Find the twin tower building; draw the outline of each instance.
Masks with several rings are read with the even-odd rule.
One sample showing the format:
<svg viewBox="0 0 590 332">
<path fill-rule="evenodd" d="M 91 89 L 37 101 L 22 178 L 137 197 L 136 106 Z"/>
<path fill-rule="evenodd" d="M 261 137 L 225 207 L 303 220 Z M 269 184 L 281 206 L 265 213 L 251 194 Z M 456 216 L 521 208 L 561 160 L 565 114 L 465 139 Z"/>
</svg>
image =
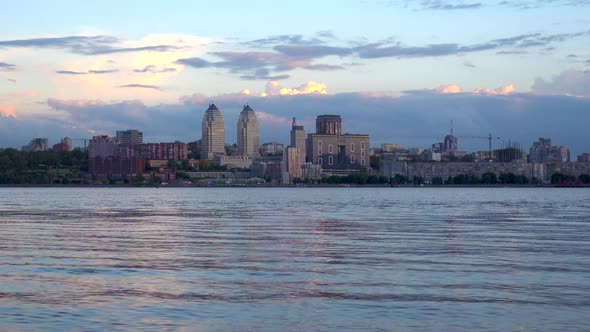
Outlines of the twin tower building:
<svg viewBox="0 0 590 332">
<path fill-rule="evenodd" d="M 212 102 L 205 113 L 202 122 L 202 159 L 213 159 L 215 155 L 220 155 L 225 154 L 225 138 L 224 121 L 221 112 Z M 249 105 L 245 105 L 239 116 L 237 124 L 237 137 L 238 155 L 254 157 L 260 155 L 260 141 L 259 124 L 255 112 Z"/>
</svg>

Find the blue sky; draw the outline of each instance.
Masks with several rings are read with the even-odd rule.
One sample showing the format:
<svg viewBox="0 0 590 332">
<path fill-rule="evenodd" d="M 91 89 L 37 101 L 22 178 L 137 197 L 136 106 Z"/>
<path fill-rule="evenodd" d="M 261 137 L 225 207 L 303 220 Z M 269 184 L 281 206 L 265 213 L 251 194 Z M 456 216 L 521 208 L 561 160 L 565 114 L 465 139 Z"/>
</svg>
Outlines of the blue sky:
<svg viewBox="0 0 590 332">
<path fill-rule="evenodd" d="M 287 119 L 298 115 L 311 131 L 315 114 L 340 112 L 343 99 L 354 105 L 374 104 L 381 112 L 369 114 L 371 109 L 347 113 L 350 131 L 366 131 L 374 137 L 373 145 L 396 139 L 406 145 L 428 145 L 433 140 L 409 138 L 444 135 L 451 118 L 469 135 L 494 131 L 527 145 L 539 136 L 547 136 L 539 121 L 554 112 L 567 115 L 570 109 L 577 123 L 590 120 L 590 0 L 449 1 L 439 0 L 409 1 L 364 1 L 245 2 L 241 1 L 196 2 L 192 1 L 102 1 L 93 6 L 81 1 L 52 1 L 14 2 L 0 10 L 0 21 L 8 28 L 0 30 L 0 147 L 24 145 L 31 136 L 46 136 L 55 142 L 61 136 L 85 137 L 143 125 L 147 140 L 174 139 L 188 141 L 200 138 L 200 119 L 208 101 L 215 100 L 227 114 L 227 141 L 232 143 L 233 118 L 245 101 L 261 112 L 262 141 L 288 141 Z M 572 134 L 570 121 L 553 121 L 553 141 L 570 146 L 575 153 L 590 151 L 584 130 Z M 502 105 L 500 110 L 517 119 L 516 105 L 528 116 L 526 129 L 511 131 L 487 111 L 488 105 Z M 404 130 L 410 126 L 428 133 L 389 135 L 390 130 Z M 480 149 L 477 143 L 463 142 L 464 149 Z M 178 120 L 195 124 L 180 131 Z M 534 98 L 547 98 L 541 110 Z M 363 124 L 368 117 L 376 123 Z M 399 122 L 412 117 L 412 123 Z M 160 118 L 156 126 L 150 120 Z"/>
</svg>

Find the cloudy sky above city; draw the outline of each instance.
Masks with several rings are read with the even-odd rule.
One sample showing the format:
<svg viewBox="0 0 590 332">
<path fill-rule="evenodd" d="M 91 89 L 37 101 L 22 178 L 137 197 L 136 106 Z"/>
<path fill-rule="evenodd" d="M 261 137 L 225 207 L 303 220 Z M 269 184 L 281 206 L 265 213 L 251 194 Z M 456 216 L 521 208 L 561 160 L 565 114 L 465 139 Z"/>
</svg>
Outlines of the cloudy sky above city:
<svg viewBox="0 0 590 332">
<path fill-rule="evenodd" d="M 409 147 L 430 145 L 449 132 L 452 119 L 463 150 L 485 150 L 488 142 L 479 138 L 491 132 L 503 141 L 518 142 L 527 147 L 541 135 L 571 148 L 573 153 L 590 152 L 587 125 L 590 113 L 590 0 L 457 1 L 433 0 L 415 1 L 350 1 L 245 2 L 241 1 L 198 2 L 194 1 L 102 1 L 96 7 L 79 1 L 15 2 L 2 8 L 0 18 L 5 28 L 0 31 L 0 147 L 20 147 L 33 137 L 48 137 L 52 144 L 62 137 L 86 138 L 130 128 L 143 129 L 146 141 L 192 141 L 200 138 L 201 117 L 211 100 L 222 110 L 225 119 L 227 143 L 235 142 L 235 123 L 243 104 L 247 103 L 258 111 L 262 141 L 288 142 L 291 117 L 295 117 L 312 132 L 316 114 L 341 113 L 345 132 L 371 134 L 372 145 L 389 142 Z"/>
</svg>

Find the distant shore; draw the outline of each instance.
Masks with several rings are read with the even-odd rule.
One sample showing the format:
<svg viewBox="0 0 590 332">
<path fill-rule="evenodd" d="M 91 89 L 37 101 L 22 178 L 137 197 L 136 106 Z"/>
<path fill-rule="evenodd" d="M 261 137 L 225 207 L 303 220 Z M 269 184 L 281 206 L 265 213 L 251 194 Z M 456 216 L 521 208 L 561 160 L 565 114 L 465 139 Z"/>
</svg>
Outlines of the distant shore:
<svg viewBox="0 0 590 332">
<path fill-rule="evenodd" d="M 400 185 L 368 184 L 364 185 L 354 184 L 313 184 L 291 185 L 260 184 L 258 185 L 188 185 L 178 184 L 156 185 L 111 184 L 0 184 L 0 188 L 590 188 L 590 185 L 563 185 L 545 184 L 535 185 L 527 184 L 505 185 L 507 184 L 487 185 L 410 185 L 406 184 Z"/>
</svg>

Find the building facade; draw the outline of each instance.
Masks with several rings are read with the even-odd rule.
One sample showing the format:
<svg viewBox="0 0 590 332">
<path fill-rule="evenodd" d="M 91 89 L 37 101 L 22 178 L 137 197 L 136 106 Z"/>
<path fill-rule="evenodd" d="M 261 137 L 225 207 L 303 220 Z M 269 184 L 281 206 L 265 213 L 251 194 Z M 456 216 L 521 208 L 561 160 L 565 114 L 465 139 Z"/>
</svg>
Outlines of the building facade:
<svg viewBox="0 0 590 332">
<path fill-rule="evenodd" d="M 303 126 L 296 123 L 295 116 L 293 119 L 291 132 L 290 133 L 290 146 L 292 147 L 299 148 L 300 155 L 300 159 L 303 163 L 306 162 L 307 155 L 306 140 L 306 133 Z"/>
<path fill-rule="evenodd" d="M 212 159 L 216 155 L 225 154 L 225 140 L 224 121 L 220 110 L 211 102 L 203 117 L 202 124 L 202 148 L 201 159 Z"/>
<path fill-rule="evenodd" d="M 564 146 L 556 146 L 552 145 L 551 139 L 539 138 L 539 140 L 533 143 L 530 149 L 529 158 L 529 162 L 536 163 L 545 163 L 566 162 L 570 161 L 570 153 L 568 149 Z"/>
<path fill-rule="evenodd" d="M 255 157 L 260 155 L 260 143 L 259 124 L 255 112 L 249 105 L 245 105 L 239 116 L 237 126 L 237 142 L 239 155 Z"/>
<path fill-rule="evenodd" d="M 358 134 L 342 134 L 341 118 L 337 115 L 320 115 L 316 120 L 316 134 L 308 134 L 307 147 L 307 158 L 314 164 L 320 165 L 325 170 L 357 170 L 370 166 L 369 145 L 369 136 Z"/>
<path fill-rule="evenodd" d="M 284 145 L 282 143 L 274 142 L 269 142 L 261 145 L 260 151 L 260 155 L 265 156 L 280 155 L 282 154 L 284 149 Z"/>
<path fill-rule="evenodd" d="M 130 144 L 135 145 L 144 143 L 143 142 L 143 132 L 141 132 L 135 129 L 127 129 L 129 130 L 121 131 L 117 131 L 116 133 L 116 137 L 120 144 Z"/>
<path fill-rule="evenodd" d="M 301 160 L 301 153 L 299 148 L 290 146 L 283 152 L 283 184 L 291 184 L 294 179 L 301 179 L 302 175 L 301 168 L 302 161 Z"/>
<path fill-rule="evenodd" d="M 110 137 L 107 135 L 98 135 L 100 136 L 95 136 L 89 141 L 88 148 L 89 158 L 114 156 L 115 154 L 116 148 L 119 142 L 116 138 Z"/>
</svg>

